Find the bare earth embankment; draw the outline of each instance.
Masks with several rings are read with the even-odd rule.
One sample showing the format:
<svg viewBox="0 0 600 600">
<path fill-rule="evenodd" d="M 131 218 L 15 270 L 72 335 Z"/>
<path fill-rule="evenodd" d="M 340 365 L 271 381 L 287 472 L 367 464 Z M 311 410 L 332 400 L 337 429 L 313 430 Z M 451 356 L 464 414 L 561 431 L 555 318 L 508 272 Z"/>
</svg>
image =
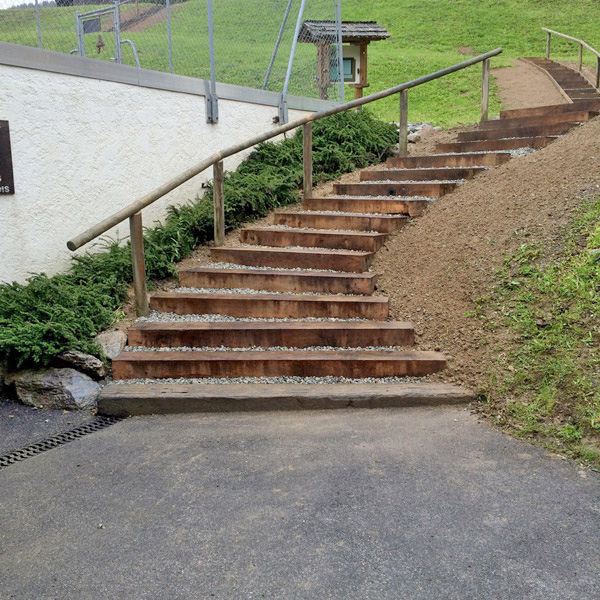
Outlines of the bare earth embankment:
<svg viewBox="0 0 600 600">
<path fill-rule="evenodd" d="M 408 319 L 415 323 L 420 348 L 441 349 L 452 357 L 448 370 L 440 375 L 445 381 L 460 382 L 477 389 L 488 381 L 505 334 L 499 332 L 493 340 L 486 331 L 487 343 L 483 343 L 484 333 L 478 321 L 466 315 L 475 308 L 475 299 L 490 292 L 494 285 L 493 275 L 502 265 L 503 258 L 525 242 L 553 241 L 559 251 L 563 230 L 574 218 L 583 197 L 600 193 L 600 118 L 596 118 L 543 149 L 529 155 L 516 158 L 461 186 L 432 205 L 428 211 L 390 239 L 374 260 L 373 269 L 380 273 L 379 293 L 390 296 L 392 319 Z"/>
</svg>

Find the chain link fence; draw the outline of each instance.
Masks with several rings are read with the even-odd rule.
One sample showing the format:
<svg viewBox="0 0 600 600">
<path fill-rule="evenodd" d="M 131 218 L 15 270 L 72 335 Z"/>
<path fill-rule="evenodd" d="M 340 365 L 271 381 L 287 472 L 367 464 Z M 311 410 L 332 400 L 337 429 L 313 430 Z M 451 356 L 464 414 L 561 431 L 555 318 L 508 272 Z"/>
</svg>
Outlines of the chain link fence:
<svg viewBox="0 0 600 600">
<path fill-rule="evenodd" d="M 339 81 L 341 39 L 337 34 L 338 24 L 341 20 L 341 0 L 123 0 L 99 2 L 95 0 L 40 0 L 36 1 L 0 0 L 0 41 L 68 53 L 150 69 L 211 80 L 211 36 L 214 42 L 214 77 L 217 81 L 283 93 L 304 96 L 343 101 L 343 86 Z M 306 23 L 314 20 L 330 21 L 332 25 L 318 41 L 306 36 Z M 209 25 L 212 8 L 212 35 Z M 291 70 L 288 69 L 291 55 L 293 59 Z"/>
</svg>

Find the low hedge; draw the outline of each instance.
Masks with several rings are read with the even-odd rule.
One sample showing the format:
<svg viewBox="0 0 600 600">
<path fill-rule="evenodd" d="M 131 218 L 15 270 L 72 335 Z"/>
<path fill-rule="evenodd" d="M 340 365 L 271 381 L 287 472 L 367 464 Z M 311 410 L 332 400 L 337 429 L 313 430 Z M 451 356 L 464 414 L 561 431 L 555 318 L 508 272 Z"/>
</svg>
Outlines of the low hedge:
<svg viewBox="0 0 600 600">
<path fill-rule="evenodd" d="M 101 352 L 95 341 L 95 336 L 114 322 L 119 308 L 126 297 L 131 278 L 130 247 L 109 239 L 104 241 L 103 251 L 76 256 L 68 272 L 50 277 L 42 273 L 34 275 L 24 284 L 0 284 L 0 361 L 8 368 L 47 366 L 56 355 L 67 349 L 76 349 L 99 356 Z M 228 230 L 264 216 L 272 209 L 298 202 L 302 177 L 302 141 L 301 130 L 281 142 L 261 144 L 232 172 L 225 175 L 225 217 Z M 344 113 L 313 123 L 313 164 L 315 181 L 333 180 L 343 173 L 372 164 L 383 159 L 397 139 L 396 127 L 373 118 L 367 111 Z M 178 207 L 170 207 L 164 223 L 156 223 L 145 231 L 146 268 L 149 279 L 161 279 L 175 274 L 177 263 L 197 247 L 213 238 L 212 191 L 210 187 L 204 197 Z"/>
</svg>

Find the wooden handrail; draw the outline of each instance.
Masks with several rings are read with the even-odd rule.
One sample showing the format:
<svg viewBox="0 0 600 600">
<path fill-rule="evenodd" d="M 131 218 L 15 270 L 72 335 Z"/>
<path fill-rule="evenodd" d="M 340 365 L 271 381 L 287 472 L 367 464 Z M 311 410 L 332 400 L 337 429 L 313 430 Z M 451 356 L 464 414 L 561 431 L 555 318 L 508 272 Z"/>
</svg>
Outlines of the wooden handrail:
<svg viewBox="0 0 600 600">
<path fill-rule="evenodd" d="M 546 58 L 550 58 L 551 42 L 551 36 L 555 35 L 568 40 L 579 44 L 578 71 L 582 72 L 583 52 L 584 48 L 596 56 L 596 68 L 595 87 L 600 88 L 600 51 L 595 49 L 584 41 L 578 38 L 564 34 L 548 28 L 543 27 L 542 30 L 546 32 L 547 36 L 546 53 Z"/>
<path fill-rule="evenodd" d="M 406 90 L 440 78 L 478 63 L 483 63 L 482 82 L 482 119 L 486 119 L 489 94 L 489 76 L 490 58 L 502 54 L 502 47 L 493 50 L 435 72 L 396 86 L 290 122 L 251 138 L 246 141 L 227 148 L 211 155 L 151 192 L 105 219 L 67 242 L 67 246 L 72 252 L 105 233 L 113 227 L 128 219 L 135 229 L 132 233 L 132 242 L 135 236 L 136 243 L 132 245 L 132 250 L 135 254 L 134 261 L 137 266 L 134 270 L 134 289 L 145 294 L 145 276 L 139 267 L 143 262 L 143 248 L 139 249 L 139 232 L 141 228 L 141 214 L 131 219 L 146 207 L 210 167 L 221 163 L 215 170 L 220 187 L 222 161 L 226 158 L 298 127 L 310 124 L 314 121 L 358 107 L 395 94 L 400 93 L 401 103 L 406 104 Z M 312 178 L 312 148 L 308 146 L 308 139 L 304 145 L 304 192 L 309 194 L 309 177 Z M 407 129 L 406 106 L 401 106 L 401 113 L 399 133 L 400 148 L 406 147 L 405 142 L 408 133 Z M 223 240 L 224 225 L 223 204 L 219 187 L 217 194 L 221 219 L 215 219 L 219 226 L 215 233 L 215 239 Z M 147 313 L 147 303 L 142 299 L 137 299 L 138 313 Z M 311 127 L 304 127 L 304 135 L 308 137 L 311 133 Z M 139 281 L 139 277 L 144 277 L 144 281 Z"/>
</svg>

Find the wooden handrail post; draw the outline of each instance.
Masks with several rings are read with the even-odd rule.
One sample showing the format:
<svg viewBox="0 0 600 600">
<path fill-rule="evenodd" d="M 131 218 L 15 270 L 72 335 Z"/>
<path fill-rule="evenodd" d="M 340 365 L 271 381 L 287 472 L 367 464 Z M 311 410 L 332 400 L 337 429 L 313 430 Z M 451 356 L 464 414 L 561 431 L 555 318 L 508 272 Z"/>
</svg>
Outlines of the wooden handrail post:
<svg viewBox="0 0 600 600">
<path fill-rule="evenodd" d="M 312 122 L 308 122 L 303 125 L 303 195 L 304 199 L 310 198 L 312 196 L 313 176 L 312 145 Z"/>
<path fill-rule="evenodd" d="M 482 81 L 481 104 L 481 121 L 484 121 L 488 119 L 489 103 L 489 90 L 490 68 L 490 61 L 491 60 L 487 59 L 482 62 Z"/>
<path fill-rule="evenodd" d="M 582 71 L 583 51 L 583 44 L 580 43 L 579 48 L 579 54 L 578 67 L 578 71 Z"/>
<path fill-rule="evenodd" d="M 597 57 L 596 72 L 595 85 L 596 89 L 600 87 L 600 57 Z"/>
<path fill-rule="evenodd" d="M 213 195 L 214 217 L 214 242 L 216 246 L 220 246 L 224 244 L 225 230 L 224 201 L 224 172 L 223 161 L 218 161 L 213 166 Z"/>
<path fill-rule="evenodd" d="M 408 90 L 402 90 L 399 94 L 399 132 L 398 155 L 401 156 L 406 156 L 408 153 Z"/>
<path fill-rule="evenodd" d="M 546 58 L 550 59 L 551 41 L 551 33 L 549 32 L 547 32 L 546 51 Z"/>
<path fill-rule="evenodd" d="M 145 268 L 144 247 L 143 237 L 142 216 L 141 212 L 137 212 L 129 218 L 130 228 L 130 238 L 132 257 L 132 267 L 136 314 L 138 317 L 148 315 L 149 311 Z"/>
</svg>

